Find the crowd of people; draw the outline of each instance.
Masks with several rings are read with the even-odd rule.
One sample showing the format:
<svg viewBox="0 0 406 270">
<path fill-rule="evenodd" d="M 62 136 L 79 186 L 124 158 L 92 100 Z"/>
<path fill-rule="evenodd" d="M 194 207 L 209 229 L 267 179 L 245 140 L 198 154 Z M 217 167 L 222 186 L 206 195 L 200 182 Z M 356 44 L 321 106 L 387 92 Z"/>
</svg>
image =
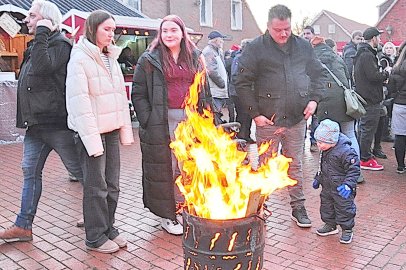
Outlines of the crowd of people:
<svg viewBox="0 0 406 270">
<path fill-rule="evenodd" d="M 311 152 L 320 151 L 319 167 L 313 182 L 314 189 L 322 187 L 320 211 L 324 225 L 316 231 L 319 236 L 337 234 L 339 225 L 342 229 L 340 243 L 352 243 L 355 212 L 356 185 L 364 181 L 361 170 L 384 170 L 375 158 L 387 158 L 380 144 L 381 140 L 390 140 L 393 133 L 398 173 L 405 173 L 406 124 L 406 67 L 404 43 L 398 51 L 392 43 L 386 43 L 379 55 L 377 49 L 380 44 L 380 31 L 373 27 L 360 31 L 354 31 L 350 42 L 345 46 L 342 57 L 337 54 L 334 41 L 315 35 L 312 26 L 304 28 L 303 37 L 291 34 L 291 11 L 285 5 L 277 5 L 269 9 L 267 31 L 254 39 L 244 40 L 226 58 L 223 49 L 225 35 L 216 30 L 208 35 L 208 44 L 201 52 L 189 38 L 184 21 L 174 14 L 163 17 L 156 37 L 135 65 L 131 99 L 137 114 L 142 157 L 142 181 L 144 206 L 161 218 L 161 227 L 170 234 L 179 235 L 183 234 L 182 219 L 176 206 L 184 200 L 174 181 L 182 170 L 169 146 L 178 124 L 185 119 L 184 102 L 196 74 L 203 71 L 206 78 L 199 96 L 199 109 L 212 108 L 216 125 L 236 119 L 242 125 L 237 137 L 251 143 L 272 142 L 271 147 L 258 158 L 261 163 L 278 151 L 292 160 L 288 173 L 298 183 L 289 189 L 292 220 L 301 228 L 312 227 L 305 205 L 303 166 L 304 147 L 307 130 L 307 121 L 311 121 Z M 61 14 L 56 5 L 45 0 L 34 0 L 25 21 L 34 38 L 25 52 L 18 83 L 17 126 L 26 129 L 22 166 L 24 178 L 20 212 L 13 226 L 0 231 L 0 239 L 8 241 L 32 241 L 32 226 L 42 189 L 42 171 L 49 153 L 54 150 L 59 154 L 69 173 L 83 185 L 83 214 L 87 249 L 105 253 L 112 253 L 127 245 L 127 241 L 114 226 L 115 214 L 119 197 L 120 161 L 119 143 L 130 146 L 134 141 L 121 64 L 134 66 L 134 61 L 129 55 L 127 48 L 122 49 L 114 45 L 115 19 L 109 12 L 99 10 L 92 12 L 86 20 L 84 34 L 73 47 L 60 31 Z M 358 120 L 347 115 L 343 88 L 338 82 L 348 88 L 353 87 L 367 101 L 365 114 Z M 251 124 L 256 126 L 255 134 L 251 134 Z"/>
</svg>

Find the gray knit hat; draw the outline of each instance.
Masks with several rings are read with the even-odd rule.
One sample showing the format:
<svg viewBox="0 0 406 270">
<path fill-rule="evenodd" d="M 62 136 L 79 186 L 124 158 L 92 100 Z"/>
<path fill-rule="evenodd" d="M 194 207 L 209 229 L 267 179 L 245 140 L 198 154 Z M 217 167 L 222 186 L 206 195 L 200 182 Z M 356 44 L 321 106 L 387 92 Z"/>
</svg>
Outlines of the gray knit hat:
<svg viewBox="0 0 406 270">
<path fill-rule="evenodd" d="M 321 121 L 319 125 L 315 131 L 314 136 L 317 141 L 320 141 L 326 143 L 333 144 L 337 143 L 339 136 L 340 131 L 339 126 L 339 124 L 329 119 L 324 119 L 326 120 Z"/>
</svg>

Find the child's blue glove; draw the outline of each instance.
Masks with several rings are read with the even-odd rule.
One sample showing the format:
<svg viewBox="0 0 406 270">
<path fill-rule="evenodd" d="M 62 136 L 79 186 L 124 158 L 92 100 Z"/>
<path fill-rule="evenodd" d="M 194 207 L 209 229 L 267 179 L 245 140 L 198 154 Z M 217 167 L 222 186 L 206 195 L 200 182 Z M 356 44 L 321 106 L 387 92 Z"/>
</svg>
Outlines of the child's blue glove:
<svg viewBox="0 0 406 270">
<path fill-rule="evenodd" d="M 319 181 L 317 181 L 319 180 L 315 178 L 312 184 L 312 185 L 314 189 L 318 189 L 320 185 Z"/>
<path fill-rule="evenodd" d="M 352 189 L 347 185 L 345 184 L 343 184 L 338 187 L 337 186 L 337 190 L 340 196 L 344 198 L 344 199 L 348 199 L 351 193 L 352 193 Z"/>
</svg>

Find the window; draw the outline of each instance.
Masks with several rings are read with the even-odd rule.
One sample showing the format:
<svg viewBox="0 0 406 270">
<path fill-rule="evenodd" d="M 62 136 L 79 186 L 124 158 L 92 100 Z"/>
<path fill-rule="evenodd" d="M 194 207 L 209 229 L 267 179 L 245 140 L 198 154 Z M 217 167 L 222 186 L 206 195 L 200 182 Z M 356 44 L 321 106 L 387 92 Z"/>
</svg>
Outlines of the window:
<svg viewBox="0 0 406 270">
<path fill-rule="evenodd" d="M 141 11 L 141 0 L 128 0 L 124 2 L 127 2 L 128 6 L 129 6 L 139 11 Z"/>
<path fill-rule="evenodd" d="M 234 30 L 242 30 L 242 1 L 240 0 L 231 0 L 231 29 Z"/>
<path fill-rule="evenodd" d="M 200 25 L 203 26 L 207 26 L 212 27 L 213 23 L 212 22 L 212 0 L 200 0 Z"/>
<path fill-rule="evenodd" d="M 319 33 L 320 35 L 320 25 L 313 25 L 314 30 L 314 34 L 318 35 Z"/>
<path fill-rule="evenodd" d="M 332 24 L 328 25 L 328 33 L 330 34 L 334 34 L 336 32 L 335 29 L 335 24 Z"/>
</svg>

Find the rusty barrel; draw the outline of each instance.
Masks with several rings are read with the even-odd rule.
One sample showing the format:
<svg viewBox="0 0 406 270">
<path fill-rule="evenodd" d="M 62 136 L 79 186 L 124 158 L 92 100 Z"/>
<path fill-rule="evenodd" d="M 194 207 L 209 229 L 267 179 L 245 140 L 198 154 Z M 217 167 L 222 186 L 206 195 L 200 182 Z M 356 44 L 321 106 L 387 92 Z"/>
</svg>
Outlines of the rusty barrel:
<svg viewBox="0 0 406 270">
<path fill-rule="evenodd" d="M 184 270 L 212 269 L 219 270 L 242 269 L 246 270 L 251 269 L 262 269 L 264 248 L 265 244 L 265 229 L 264 220 L 256 215 L 237 219 L 225 220 L 214 220 L 197 217 L 190 214 L 186 211 L 183 211 L 183 227 L 184 231 L 183 238 L 184 262 Z"/>
</svg>

